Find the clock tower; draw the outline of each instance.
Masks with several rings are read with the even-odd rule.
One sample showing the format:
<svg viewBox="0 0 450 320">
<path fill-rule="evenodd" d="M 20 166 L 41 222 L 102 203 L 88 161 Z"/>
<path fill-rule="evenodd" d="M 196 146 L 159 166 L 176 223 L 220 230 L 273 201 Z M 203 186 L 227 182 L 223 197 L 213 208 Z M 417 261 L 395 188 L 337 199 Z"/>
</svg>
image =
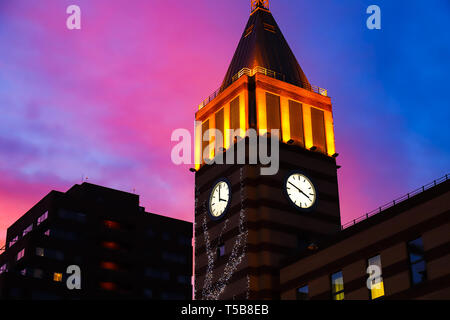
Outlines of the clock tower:
<svg viewBox="0 0 450 320">
<path fill-rule="evenodd" d="M 340 221 L 335 144 L 331 101 L 325 89 L 311 85 L 290 48 L 270 11 L 268 0 L 252 0 L 250 16 L 230 65 L 220 88 L 202 103 L 196 113 L 195 224 L 195 299 L 279 299 L 279 269 L 281 261 L 303 251 L 317 250 L 326 239 L 340 231 Z M 268 165 L 260 160 L 253 162 L 248 154 L 251 142 L 248 133 L 253 130 L 260 137 L 278 139 L 278 143 L 268 149 L 272 157 L 277 156 L 279 160 L 276 174 L 264 175 L 262 169 Z M 243 145 L 246 152 L 245 161 L 238 161 L 238 148 Z M 229 130 L 239 130 L 237 136 L 229 135 Z M 224 135 L 210 134 L 212 128 Z M 258 147 L 266 140 L 257 140 Z"/>
</svg>

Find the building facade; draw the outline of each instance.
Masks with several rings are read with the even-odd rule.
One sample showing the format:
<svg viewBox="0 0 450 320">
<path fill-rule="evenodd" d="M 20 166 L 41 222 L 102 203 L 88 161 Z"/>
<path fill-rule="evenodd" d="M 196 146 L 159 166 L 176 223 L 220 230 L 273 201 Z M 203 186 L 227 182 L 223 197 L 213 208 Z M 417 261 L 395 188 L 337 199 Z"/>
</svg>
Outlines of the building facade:
<svg viewBox="0 0 450 320">
<path fill-rule="evenodd" d="M 64 193 L 53 190 L 8 229 L 5 250 L 0 256 L 0 298 L 5 299 L 183 299 L 190 299 L 192 295 L 191 277 L 192 273 L 192 224 L 146 212 L 139 204 L 138 195 L 86 183 L 73 187 Z M 67 287 L 67 281 L 74 272 L 69 266 L 79 267 L 81 289 Z"/>
<path fill-rule="evenodd" d="M 401 203 L 392 203 L 392 206 L 374 215 L 343 230 L 333 240 L 316 250 L 309 250 L 289 259 L 280 270 L 282 299 L 319 300 L 333 299 L 338 300 L 349 299 L 353 300 L 396 299 L 408 300 L 413 299 L 450 299 L 450 181 L 447 176 L 421 190 L 414 196 L 406 195 Z M 373 266 L 378 267 L 377 275 Z"/>
</svg>

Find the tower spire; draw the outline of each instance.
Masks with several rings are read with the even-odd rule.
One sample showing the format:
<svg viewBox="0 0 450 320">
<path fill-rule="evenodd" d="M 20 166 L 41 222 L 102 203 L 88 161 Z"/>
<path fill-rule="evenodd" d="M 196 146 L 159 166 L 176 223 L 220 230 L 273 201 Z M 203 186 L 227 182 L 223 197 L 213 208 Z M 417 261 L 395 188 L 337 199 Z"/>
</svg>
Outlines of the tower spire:
<svg viewBox="0 0 450 320">
<path fill-rule="evenodd" d="M 251 12 L 255 11 L 256 9 L 261 8 L 269 10 L 269 0 L 251 0 Z"/>
</svg>

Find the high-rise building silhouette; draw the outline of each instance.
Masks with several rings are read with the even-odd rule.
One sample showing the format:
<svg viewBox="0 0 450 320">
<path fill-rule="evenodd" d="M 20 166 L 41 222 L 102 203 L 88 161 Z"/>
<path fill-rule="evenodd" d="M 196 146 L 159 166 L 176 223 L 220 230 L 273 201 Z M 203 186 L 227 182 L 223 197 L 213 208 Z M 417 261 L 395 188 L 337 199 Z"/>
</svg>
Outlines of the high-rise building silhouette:
<svg viewBox="0 0 450 320">
<path fill-rule="evenodd" d="M 191 277 L 192 273 L 192 224 L 146 212 L 139 204 L 139 195 L 111 189 L 87 183 L 74 186 L 65 193 L 52 191 L 12 225 L 8 228 L 5 251 L 0 256 L 0 298 L 5 299 L 179 299 L 191 299 L 192 293 Z M 66 282 L 73 273 L 69 266 L 79 267 L 81 289 L 69 287 Z"/>
</svg>

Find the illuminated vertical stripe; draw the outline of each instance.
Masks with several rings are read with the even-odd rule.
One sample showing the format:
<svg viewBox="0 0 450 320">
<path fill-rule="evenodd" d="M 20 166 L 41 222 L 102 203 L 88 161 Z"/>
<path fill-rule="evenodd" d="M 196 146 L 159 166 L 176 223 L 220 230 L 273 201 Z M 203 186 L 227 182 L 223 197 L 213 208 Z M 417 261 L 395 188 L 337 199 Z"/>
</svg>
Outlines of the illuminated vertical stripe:
<svg viewBox="0 0 450 320">
<path fill-rule="evenodd" d="M 224 107 L 224 148 L 227 149 L 229 148 L 230 144 L 230 138 L 228 132 L 230 129 L 230 103 L 227 103 Z"/>
<path fill-rule="evenodd" d="M 281 102 L 280 100 L 281 108 L 281 119 L 282 141 L 286 143 L 291 139 L 290 121 L 289 106 L 289 101 L 286 97 L 281 97 Z"/>
<path fill-rule="evenodd" d="M 311 116 L 311 106 L 304 104 L 303 107 L 303 114 L 304 126 L 305 146 L 308 150 L 309 149 L 313 146 L 312 125 Z"/>
<path fill-rule="evenodd" d="M 326 139 L 328 155 L 332 156 L 336 153 L 335 148 L 335 144 L 334 129 L 332 112 L 330 111 L 325 111 L 325 121 Z"/>
<path fill-rule="evenodd" d="M 240 123 L 241 137 L 244 138 L 245 138 L 246 128 L 246 106 L 245 95 L 241 93 L 239 96 L 239 110 L 240 116 L 239 114 Z"/>
<path fill-rule="evenodd" d="M 257 108 L 258 124 L 258 132 L 260 135 L 264 135 L 267 131 L 267 126 L 266 109 L 266 105 L 265 92 L 262 90 L 257 88 L 256 91 L 256 104 Z"/>
<path fill-rule="evenodd" d="M 195 168 L 197 171 L 200 167 L 202 162 L 202 153 L 201 155 L 202 149 L 202 122 L 200 121 L 195 121 L 194 128 L 195 126 Z"/>
<path fill-rule="evenodd" d="M 215 134 L 210 134 L 213 132 L 210 132 L 209 139 L 210 150 L 209 159 L 213 159 L 215 155 Z M 209 118 L 209 129 L 211 130 L 215 129 L 215 116 L 213 113 Z"/>
</svg>

